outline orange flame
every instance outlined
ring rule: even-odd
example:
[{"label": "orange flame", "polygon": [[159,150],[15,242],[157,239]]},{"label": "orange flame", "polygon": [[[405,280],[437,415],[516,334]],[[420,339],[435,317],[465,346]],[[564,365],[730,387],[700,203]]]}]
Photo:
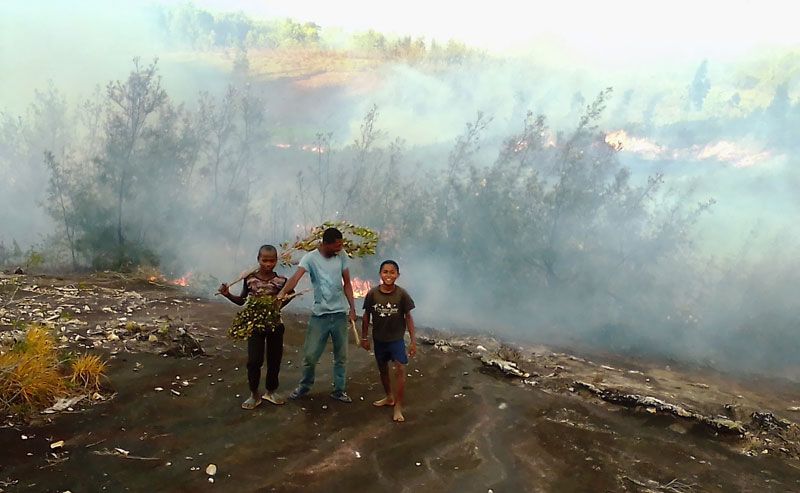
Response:
[{"label": "orange flame", "polygon": [[322,147],[308,144],[296,145],[284,143],[273,144],[274,147],[281,149],[285,149],[296,148],[301,150],[305,152],[318,153],[323,154],[327,152],[325,147]]},{"label": "orange flame", "polygon": [[728,163],[738,168],[748,167],[757,165],[769,159],[771,155],[769,151],[760,150],[746,143],[739,143],[723,140],[709,143],[704,146],[678,147],[670,148],[654,142],[646,138],[631,136],[624,130],[616,130],[605,135],[605,142],[616,151],[636,154],[647,160],[668,159],[683,159],[701,161],[715,161],[721,163]]},{"label": "orange flame", "polygon": [[183,276],[176,279],[170,280],[169,283],[174,285],[179,286],[185,287],[189,285],[189,279],[190,279],[192,275],[191,271]]},{"label": "orange flame", "polygon": [[364,280],[354,277],[351,281],[351,286],[352,284],[354,298],[364,298],[372,287],[372,283],[368,280]]},{"label": "orange flame", "polygon": [[665,151],[664,147],[645,138],[631,136],[624,130],[618,130],[606,134],[605,141],[608,145],[618,151],[623,151],[630,152],[641,155],[648,159],[656,159],[662,155]]}]

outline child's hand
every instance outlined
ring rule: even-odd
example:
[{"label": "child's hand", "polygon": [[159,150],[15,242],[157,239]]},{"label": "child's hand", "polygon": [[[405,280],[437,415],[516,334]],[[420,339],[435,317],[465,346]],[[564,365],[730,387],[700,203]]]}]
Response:
[{"label": "child's hand", "polygon": [[360,342],[361,347],[366,350],[369,351],[371,347],[369,340],[370,339],[364,339],[362,338]]},{"label": "child's hand", "polygon": [[227,297],[230,293],[228,285],[224,283],[222,283],[218,289],[218,292],[223,295]]},{"label": "child's hand", "polygon": [[416,354],[417,350],[416,343],[412,342],[410,345],[408,353],[409,355],[409,357],[414,357]]}]

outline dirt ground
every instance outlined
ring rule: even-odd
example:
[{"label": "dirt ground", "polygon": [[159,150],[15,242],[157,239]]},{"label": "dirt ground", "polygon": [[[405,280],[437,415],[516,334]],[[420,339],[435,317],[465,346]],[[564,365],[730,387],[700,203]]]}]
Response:
[{"label": "dirt ground", "polygon": [[[109,360],[109,393],[104,400],[83,399],[69,411],[40,415],[28,423],[8,415],[0,432],[0,491],[73,492],[96,491],[396,491],[559,492],[648,491],[665,492],[800,491],[800,460],[796,443],[798,387],[790,382],[751,382],[715,374],[669,369],[651,362],[591,358],[535,347],[512,346],[493,340],[427,332],[408,367],[406,423],[393,423],[390,409],[370,405],[382,392],[372,356],[351,343],[348,364],[348,391],[355,401],[349,405],[329,399],[332,357],[327,353],[318,365],[316,385],[309,397],[278,407],[265,402],[253,412],[239,409],[247,393],[244,343],[227,339],[225,330],[237,307],[223,300],[198,297],[186,289],[100,274],[65,278],[21,276],[0,276],[0,334],[7,345],[18,333],[19,321],[41,321],[56,328],[65,350],[97,352]],[[605,391],[651,396],[702,415],[741,423],[746,432],[730,434],[693,419],[664,413],[647,404],[635,406],[615,405],[575,384],[583,381]],[[289,312],[280,390],[286,395],[298,381],[306,315]],[[185,331],[200,342],[204,355],[164,356]],[[514,361],[527,376],[509,376],[490,361]],[[770,419],[754,422],[753,411],[769,412]],[[218,469],[213,477],[205,472],[211,463]],[[50,445],[62,439],[65,446],[53,450]]]}]

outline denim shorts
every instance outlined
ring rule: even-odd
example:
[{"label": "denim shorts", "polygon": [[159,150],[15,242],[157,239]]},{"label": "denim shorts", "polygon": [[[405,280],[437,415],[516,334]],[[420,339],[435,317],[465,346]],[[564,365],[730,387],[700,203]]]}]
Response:
[{"label": "denim shorts", "polygon": [[375,358],[379,365],[385,364],[389,361],[394,361],[401,364],[408,364],[408,359],[406,349],[405,342],[402,338],[401,340],[386,342],[373,340]]}]

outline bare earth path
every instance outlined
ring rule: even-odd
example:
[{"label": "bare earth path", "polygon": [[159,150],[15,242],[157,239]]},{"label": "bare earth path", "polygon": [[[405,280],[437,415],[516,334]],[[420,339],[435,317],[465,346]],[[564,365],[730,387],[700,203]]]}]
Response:
[{"label": "bare earth path", "polygon": [[[72,323],[64,332],[68,348],[87,347],[98,324],[106,331],[135,319],[143,325],[166,316],[200,338],[207,355],[196,357],[166,357],[102,336],[94,349],[110,359],[110,384],[116,393],[112,399],[59,414],[42,416],[29,426],[10,423],[0,429],[0,491],[186,491],[495,491],[682,491],[800,491],[800,462],[790,451],[746,454],[742,437],[729,436],[667,416],[615,406],[587,394],[566,390],[567,380],[580,379],[580,373],[549,385],[543,376],[535,386],[507,377],[461,351],[444,351],[424,344],[408,368],[406,423],[392,423],[390,408],[376,409],[370,403],[381,394],[372,356],[351,344],[348,391],[355,401],[348,405],[330,400],[331,362],[329,353],[319,362],[317,383],[310,397],[278,407],[265,402],[252,413],[238,408],[247,393],[244,344],[226,339],[224,329],[235,311],[232,305],[190,297],[185,291],[99,277],[77,279],[27,278],[15,292],[8,281],[1,289],[4,323],[0,331],[11,331],[10,319],[35,310],[32,301],[51,305],[39,307],[43,319],[63,301],[63,293],[77,293],[75,307],[91,307],[74,316],[87,324]],[[305,317],[301,314],[286,315],[287,333],[280,389],[286,395],[298,380]],[[786,408],[798,399],[791,386],[777,394],[767,389],[750,389],[754,399]],[[205,471],[209,463],[218,467],[212,483]],[[64,448],[51,452],[50,443],[64,439]],[[135,290],[142,299],[128,295]],[[137,308],[127,310],[128,300]]]}]

